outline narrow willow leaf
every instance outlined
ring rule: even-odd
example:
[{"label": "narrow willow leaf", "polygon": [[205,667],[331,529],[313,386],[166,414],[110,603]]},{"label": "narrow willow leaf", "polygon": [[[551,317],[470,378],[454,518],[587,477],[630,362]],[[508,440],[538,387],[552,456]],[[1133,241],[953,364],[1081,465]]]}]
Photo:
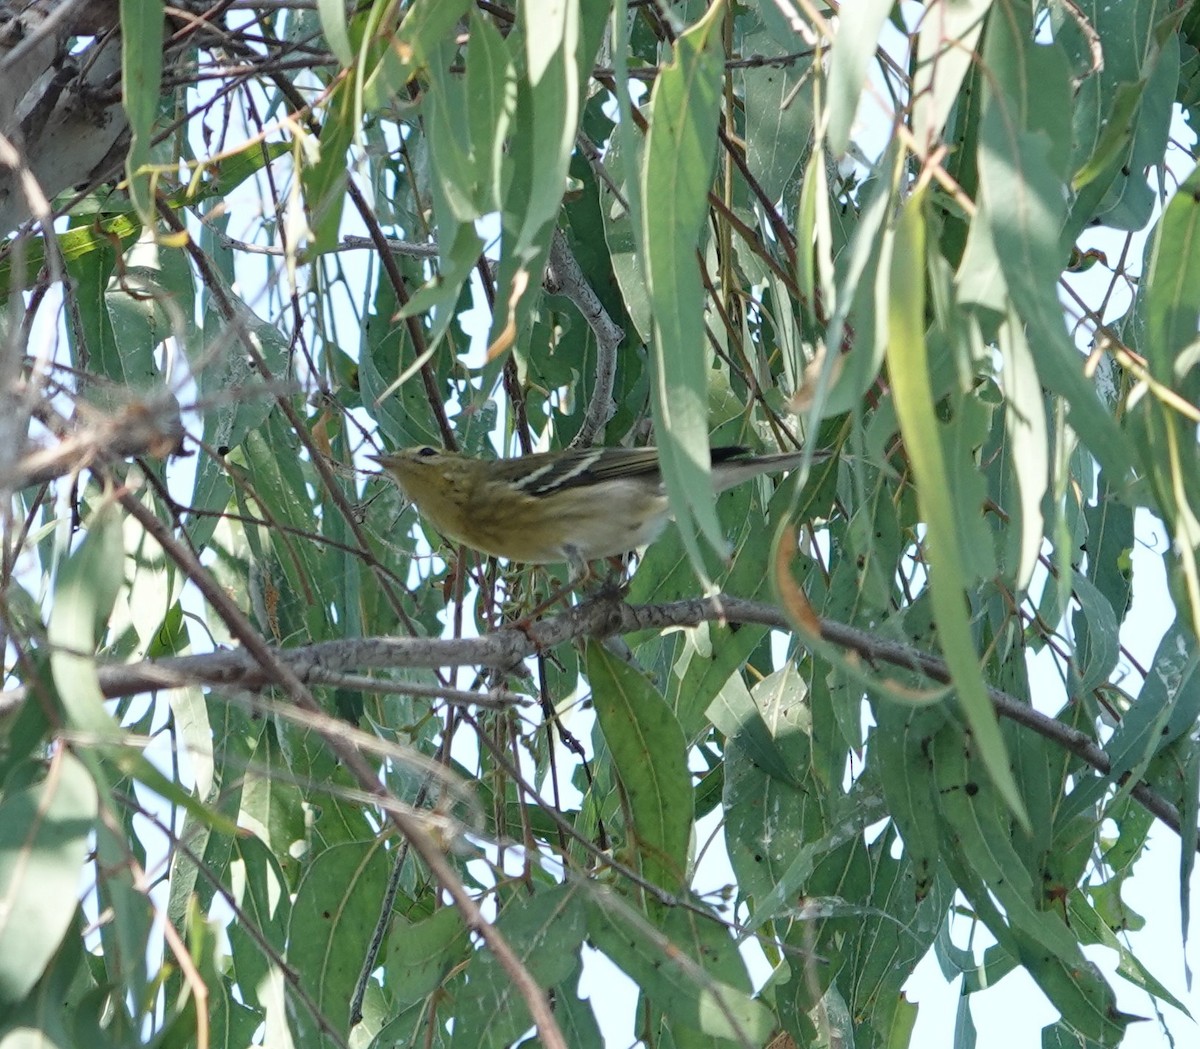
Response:
[{"label": "narrow willow leaf", "polygon": [[325,109],[325,118],[321,130],[318,155],[315,163],[305,163],[301,169],[301,177],[311,234],[310,249],[317,253],[332,251],[336,246],[346,195],[345,185],[347,177],[346,155],[358,129],[356,100],[351,79],[345,79],[333,87]]},{"label": "narrow willow leaf", "polygon": [[[1200,318],[1200,169],[1194,170],[1174,195],[1162,216],[1144,281],[1146,329],[1143,343],[1152,374],[1160,383],[1192,402],[1200,396],[1200,371],[1196,358],[1196,333]],[[1200,469],[1195,446],[1195,424],[1181,416],[1176,408],[1151,394],[1144,408],[1150,436],[1144,455],[1165,520],[1173,535],[1177,570],[1194,630],[1200,622],[1200,516]]]},{"label": "narrow willow leaf", "polygon": [[339,0],[317,0],[317,10],[325,39],[338,62],[344,67],[349,67],[354,63],[355,55],[349,36],[346,6]]},{"label": "narrow willow leaf", "polygon": [[654,88],[642,186],[642,199],[653,204],[643,210],[646,269],[654,327],[653,356],[653,415],[665,482],[682,540],[697,571],[704,575],[696,530],[719,552],[725,548],[712,500],[708,458],[707,363],[703,292],[696,255],[697,243],[707,212],[707,196],[712,179],[724,67],[720,35],[725,5],[716,2],[696,25],[676,39],[673,61],[662,69]]},{"label": "narrow willow leaf", "polygon": [[[626,162],[627,141],[638,147],[641,141],[635,130],[625,134],[615,135],[605,160],[609,175],[620,192],[622,199],[604,182],[600,188],[600,203],[606,243],[614,275],[620,290],[624,308],[640,341],[648,344],[653,336],[651,307],[640,248],[641,230],[634,217],[634,208],[640,195],[639,180],[636,176],[639,164]],[[641,154],[635,149],[635,157]]]},{"label": "narrow willow leaf", "polygon": [[529,150],[534,161],[527,168],[531,180],[528,189],[527,207],[514,249],[524,256],[532,245],[549,239],[543,227],[555,220],[566,186],[567,169],[574,146],[581,110],[580,87],[580,63],[592,59],[582,54],[579,0],[521,0],[520,11],[525,47],[525,88],[528,93],[529,134],[515,143],[515,148]]},{"label": "narrow willow leaf", "polygon": [[382,53],[377,64],[367,76],[363,89],[363,104],[367,110],[378,110],[392,104],[396,96],[419,70],[433,65],[433,55],[451,35],[470,5],[469,0],[414,0],[405,10],[389,46]]},{"label": "narrow willow leaf", "polygon": [[48,627],[48,639],[52,647],[51,664],[55,684],[69,727],[99,740],[116,740],[117,727],[104,707],[94,656],[124,578],[125,561],[121,519],[114,506],[106,505],[92,517],[84,541],[59,569]]},{"label": "narrow willow leaf", "polygon": [[[860,409],[862,397],[877,377],[884,357],[887,340],[886,284],[878,275],[889,270],[894,234],[887,220],[895,205],[894,191],[886,179],[875,179],[864,191],[863,206],[844,261],[838,260],[836,308],[826,334],[821,366],[815,382],[810,376],[806,380],[806,392],[811,388],[814,419]],[[854,332],[848,353],[843,354],[843,344],[848,328]],[[885,171],[891,168],[891,153],[880,163]]]},{"label": "narrow willow leaf", "polygon": [[581,118],[583,73],[599,41],[590,37],[578,0],[523,0],[519,6],[519,21],[525,46],[524,67],[517,79],[516,117],[526,132],[512,137],[508,143],[501,247],[489,344],[491,358],[513,347],[522,355],[535,322],[535,306],[541,299],[541,274],[567,186],[568,170]]},{"label": "narrow willow leaf", "polygon": [[801,291],[810,310],[817,301],[823,302],[828,310],[837,310],[836,288],[833,277],[833,259],[835,254],[826,163],[828,158],[822,144],[819,140],[814,146],[806,171],[802,188],[800,210],[798,217],[798,279],[801,283]]},{"label": "narrow willow leaf", "polygon": [[941,646],[963,709],[985,767],[1013,811],[1023,823],[1027,823],[1024,806],[1016,786],[999,726],[985,687],[964,609],[965,581],[955,519],[956,507],[946,480],[947,473],[931,388],[925,337],[925,262],[924,195],[916,194],[906,203],[896,230],[896,241],[890,274],[888,368],[897,413],[914,474],[930,552],[929,582]]},{"label": "narrow willow leaf", "polygon": [[[471,15],[470,34],[467,50],[466,98],[471,101],[467,108],[471,147],[475,168],[476,203],[482,212],[498,211],[503,197],[502,174],[505,148],[516,106],[517,78],[515,64],[507,42],[492,22],[473,10]],[[461,122],[461,111],[457,115]]]},{"label": "narrow willow leaf", "polygon": [[96,785],[80,761],[64,749],[48,765],[45,778],[35,785],[8,793],[0,806],[0,1002],[11,1005],[23,999],[43,973],[75,919],[74,905],[98,805]]},{"label": "narrow willow leaf", "polygon": [[992,17],[985,43],[985,61],[992,74],[981,127],[978,161],[981,194],[985,205],[980,214],[989,224],[992,241],[1017,314],[1024,320],[1041,382],[1069,404],[1069,424],[1114,478],[1126,476],[1130,463],[1126,440],[1084,372],[1084,359],[1069,339],[1055,286],[1066,260],[1058,236],[1066,216],[1065,168],[1068,163],[1069,126],[1068,69],[1060,51],[1033,43],[1030,12],[1006,1],[1003,18]]},{"label": "narrow willow leaf", "polygon": [[[1181,827],[1194,827],[1200,822],[1200,750],[1194,747],[1185,756],[1178,802]],[[1191,885],[1196,863],[1196,849],[1181,849],[1179,866],[1180,941],[1186,945],[1189,936],[1192,901]],[[1185,974],[1190,987],[1192,969],[1186,965]]]},{"label": "narrow willow leaf", "polygon": [[159,104],[163,61],[164,0],[120,0],[122,63],[122,101],[129,121],[131,137],[125,168],[135,212],[147,224],[156,224],[152,194],[154,181],[144,169],[151,161],[151,141]]},{"label": "narrow willow leaf", "polygon": [[1077,637],[1085,643],[1077,645],[1076,666],[1079,673],[1078,690],[1084,694],[1108,681],[1120,658],[1119,626],[1111,605],[1086,577],[1076,575],[1073,582],[1074,593],[1080,604],[1082,615],[1086,622],[1086,630],[1077,632]]},{"label": "narrow willow leaf", "polygon": [[651,881],[673,892],[679,888],[684,877],[693,816],[691,778],[687,768],[685,738],[669,705],[642,673],[613,656],[599,643],[588,644],[586,664],[599,723],[630,805],[632,819],[631,838],[640,858],[642,872]]},{"label": "narrow willow leaf", "polygon": [[[849,147],[851,129],[867,77],[868,65],[874,56],[879,34],[893,6],[892,0],[869,0],[855,6],[853,12],[844,12],[831,48],[828,67],[827,136],[830,150],[834,157],[841,157]],[[938,4],[926,12],[925,21],[937,18],[937,10],[950,5]]]},{"label": "narrow willow leaf", "polygon": [[1042,501],[1049,486],[1049,436],[1041,385],[1038,379],[1035,361],[1020,320],[1011,310],[999,334],[999,344],[1004,366],[1002,378],[1005,389],[1005,426],[1008,437],[1008,452],[1019,495],[1018,517],[1020,538],[1019,560],[1012,573],[1014,587],[1021,592],[1028,587],[1041,550],[1045,529]]},{"label": "narrow willow leaf", "polygon": [[439,240],[449,236],[453,240],[458,224],[471,223],[481,215],[477,179],[478,171],[470,135],[471,123],[464,129],[462,115],[470,110],[465,80],[460,74],[452,73],[449,68],[459,49],[454,42],[448,40],[432,53],[433,62],[429,68],[430,84],[425,97],[425,129],[432,167],[430,189],[440,207],[439,222]]},{"label": "narrow willow leaf", "polygon": [[926,6],[917,36],[912,87],[913,111],[912,121],[914,137],[921,147],[931,147],[936,143],[952,109],[959,100],[959,89],[975,58],[976,46],[993,0],[939,0]]},{"label": "narrow willow leaf", "polygon": [[[65,230],[57,235],[57,251],[68,266],[92,253],[121,252],[135,243],[143,228],[141,222],[132,216],[122,215]],[[44,242],[40,238],[24,242],[24,256],[21,261],[26,273],[35,272],[45,263]],[[10,295],[15,252],[9,251],[0,263],[0,294]]]},{"label": "narrow willow leaf", "polygon": [[1119,499],[1108,484],[1106,476],[1102,474],[1098,482],[1098,493],[1095,505],[1083,508],[1088,530],[1085,545],[1087,556],[1087,576],[1108,601],[1119,621],[1124,621],[1132,602],[1134,527],[1134,510],[1126,501]]}]

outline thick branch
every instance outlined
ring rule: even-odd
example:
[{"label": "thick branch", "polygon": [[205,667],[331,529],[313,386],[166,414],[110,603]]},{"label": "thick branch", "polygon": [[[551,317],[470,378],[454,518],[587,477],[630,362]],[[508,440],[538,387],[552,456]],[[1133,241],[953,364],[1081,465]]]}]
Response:
[{"label": "thick branch", "polygon": [[[590,601],[523,629],[508,627],[477,638],[446,639],[406,638],[371,638],[326,642],[293,649],[272,649],[267,671],[258,657],[239,650],[98,668],[100,686],[107,697],[114,698],[151,690],[197,684],[259,691],[278,682],[280,668],[299,684],[314,685],[354,669],[441,668],[467,665],[514,671],[530,656],[567,641],[697,625],[713,621],[757,624],[790,631],[792,627],[778,607],[728,596],[683,600],[660,605],[630,605],[605,598]],[[1085,733],[1036,710],[1011,694],[992,688],[988,694],[998,714],[1051,740],[1100,774],[1109,776],[1112,766],[1107,752]],[[913,648],[840,623],[823,620],[821,637],[868,660],[917,671],[938,682],[951,683],[945,662]],[[1179,812],[1167,799],[1142,782],[1131,788],[1131,796],[1179,834],[1183,834]],[[25,688],[0,693],[0,716],[25,700]],[[1194,846],[1200,851],[1199,835]]]}]

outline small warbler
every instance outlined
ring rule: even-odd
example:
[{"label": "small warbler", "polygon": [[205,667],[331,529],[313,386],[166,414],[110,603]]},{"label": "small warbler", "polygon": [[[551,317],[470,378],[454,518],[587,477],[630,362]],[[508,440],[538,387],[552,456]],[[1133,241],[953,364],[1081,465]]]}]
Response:
[{"label": "small warbler", "polygon": [[[482,460],[429,447],[416,447],[374,457],[433,528],[447,538],[486,554],[526,563],[568,562],[578,576],[587,575],[587,562],[621,554],[652,542],[664,528],[669,511],[656,448],[598,448],[556,451],[509,459]],[[754,455],[741,446],[713,448],[711,454],[713,487],[717,493],[765,472],[790,469],[801,461],[803,452]]]}]

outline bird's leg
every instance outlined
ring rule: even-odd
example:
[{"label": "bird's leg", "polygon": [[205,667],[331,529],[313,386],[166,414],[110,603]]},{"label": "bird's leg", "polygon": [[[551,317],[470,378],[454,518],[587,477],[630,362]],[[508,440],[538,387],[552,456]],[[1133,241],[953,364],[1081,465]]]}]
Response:
[{"label": "bird's leg", "polygon": [[512,625],[527,633],[531,623],[553,607],[566,602],[574,591],[592,576],[591,568],[574,547],[567,547],[565,552],[571,573],[567,583],[553,591],[549,596],[520,618]]}]

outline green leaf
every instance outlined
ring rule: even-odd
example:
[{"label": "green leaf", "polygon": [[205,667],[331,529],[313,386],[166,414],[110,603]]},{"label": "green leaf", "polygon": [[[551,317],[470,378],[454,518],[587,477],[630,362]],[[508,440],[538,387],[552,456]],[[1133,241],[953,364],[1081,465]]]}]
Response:
[{"label": "green leaf", "polygon": [[983,211],[1016,314],[1025,322],[1041,382],[1068,402],[1070,425],[1114,478],[1127,476],[1130,464],[1126,441],[1084,373],[1084,359],[1069,339],[1055,287],[1066,258],[1058,236],[1065,218],[1065,150],[1069,140],[1068,69],[1059,51],[1033,43],[1030,12],[1007,0],[1000,9],[1004,17],[991,17],[985,43],[985,64],[993,73],[982,120],[978,162]]},{"label": "green leaf", "polygon": [[1078,691],[1083,695],[1107,681],[1117,666],[1120,656],[1119,627],[1112,607],[1087,578],[1076,575],[1073,582],[1073,589],[1081,607],[1081,616],[1076,618],[1077,625],[1081,619],[1087,625],[1082,629],[1076,628],[1077,644],[1076,663],[1079,673]]},{"label": "green leaf", "polygon": [[[1200,168],[1186,179],[1164,210],[1144,280],[1146,332],[1143,342],[1152,377],[1192,402],[1200,395],[1200,374],[1196,354],[1196,332],[1200,317]],[[1164,519],[1172,533],[1176,556],[1175,569],[1194,630],[1200,622],[1200,520],[1196,492],[1200,490],[1200,464],[1195,453],[1195,424],[1152,393],[1144,409],[1150,436],[1144,455]]]},{"label": "green leaf", "polygon": [[[802,779],[802,770],[795,767],[776,742],[773,734],[739,672],[729,678],[707,711],[708,719],[731,741],[736,741],[754,763],[771,777],[798,787]],[[789,677],[785,670],[780,676]]]},{"label": "green leaf", "polygon": [[102,507],[91,519],[84,541],[59,569],[48,627],[48,639],[52,647],[51,665],[57,692],[69,726],[76,731],[91,735],[96,740],[115,741],[118,733],[115,723],[104,707],[94,656],[124,578],[125,559],[121,521],[115,507],[110,504]]},{"label": "green leaf", "polygon": [[685,739],[675,716],[662,696],[640,672],[614,657],[600,643],[589,643],[585,660],[600,726],[627,797],[632,818],[631,843],[637,850],[645,878],[673,892],[683,884],[693,817],[692,781],[687,768]]},{"label": "green leaf", "polygon": [[[458,48],[448,41],[434,52],[430,86],[424,97],[425,127],[431,165],[430,188],[438,237],[438,267],[427,282],[396,315],[398,319],[433,313],[432,322],[426,334],[426,353],[434,353],[453,319],[460,295],[485,245],[473,225],[486,211],[496,207],[499,172],[489,171],[493,140],[475,141],[470,135],[477,130],[498,137],[500,147],[504,141],[502,128],[481,129],[482,115],[468,122],[468,136],[463,133],[463,112],[476,113],[478,106],[466,103],[472,92],[481,90],[475,66],[468,62],[468,82],[448,70]],[[487,30],[476,31],[476,24],[487,26],[487,22],[477,19],[472,28],[472,41]],[[404,373],[409,376],[419,365],[415,361]]]},{"label": "green leaf", "polygon": [[470,34],[467,50],[466,97],[472,101],[467,108],[471,147],[475,166],[476,203],[484,212],[497,211],[503,198],[503,175],[505,150],[516,108],[517,76],[515,64],[507,43],[492,21],[473,9],[471,13]]},{"label": "green leaf", "polygon": [[1080,937],[1081,942],[1102,944],[1117,953],[1118,959],[1117,971],[1127,980],[1147,993],[1168,1003],[1190,1017],[1190,1012],[1183,1003],[1172,994],[1167,987],[1157,980],[1121,939],[1108,926],[1083,892],[1073,891],[1069,898],[1069,913],[1072,926]]},{"label": "green leaf", "polygon": [[1200,667],[1200,654],[1191,631],[1177,621],[1163,636],[1151,662],[1147,679],[1135,703],[1126,712],[1105,748],[1112,765],[1110,775],[1112,782],[1122,783],[1125,790],[1140,781],[1153,757],[1194,727],[1200,712],[1200,690],[1196,673]]},{"label": "green leaf", "polygon": [[[396,914],[389,937],[386,964],[390,994],[395,1007],[403,1007],[426,998],[440,986],[452,970],[468,959],[471,948],[467,930],[459,913],[454,907],[443,907],[425,920],[414,923]],[[539,906],[544,912],[551,909],[547,901],[539,897]]]},{"label": "green leaf", "polygon": [[[875,381],[883,361],[886,344],[886,327],[876,292],[880,273],[888,273],[894,236],[888,220],[896,204],[894,193],[886,179],[874,179],[863,191],[862,209],[848,247],[839,260],[836,275],[836,309],[826,332],[822,364],[813,393],[813,419],[859,410],[863,396]],[[848,328],[855,333],[848,352],[843,354],[843,342]]]},{"label": "green leaf", "polygon": [[916,893],[922,897],[929,893],[939,868],[940,830],[928,743],[943,726],[947,715],[941,707],[905,708],[895,703],[883,702],[874,707],[879,730],[872,734],[868,759],[875,767],[875,775],[882,789],[890,815],[900,829],[913,872]]},{"label": "green leaf", "polygon": [[674,669],[667,697],[674,709],[687,739],[692,742],[712,724],[726,733],[727,727],[712,717],[715,708],[726,705],[721,698],[729,687],[736,691],[727,698],[734,724],[740,724],[743,716],[752,717],[743,702],[752,703],[741,675],[741,670],[767,633],[766,629],[752,625],[742,625],[735,629],[714,624],[706,624],[683,642],[683,649]]},{"label": "green leaf", "polygon": [[[57,234],[57,250],[68,267],[82,258],[95,252],[117,253],[130,246],[141,235],[142,224],[133,216],[121,215],[113,218],[101,219],[97,217],[91,224],[76,226]],[[39,238],[25,242],[22,263],[26,272],[37,272],[45,262],[44,240]],[[6,250],[0,262],[0,294],[10,294],[15,252]]]},{"label": "green leaf", "polygon": [[615,135],[605,162],[610,178],[623,199],[606,182],[600,186],[600,200],[607,248],[624,307],[641,342],[648,343],[653,337],[652,310],[640,248],[640,228],[636,222],[634,208],[640,196],[638,180],[634,175],[640,151],[634,151],[635,162],[627,162],[628,142],[636,146],[642,142],[634,130],[626,134]]},{"label": "green leaf", "polygon": [[356,131],[356,101],[351,80],[345,79],[333,87],[324,109],[324,120],[317,145],[316,163],[305,163],[301,169],[301,180],[312,235],[309,244],[310,251],[318,254],[331,251],[336,247],[344,204],[346,200],[347,154]]},{"label": "green leaf", "polygon": [[[931,743],[938,803],[948,828],[942,851],[961,887],[1002,946],[1016,955],[1067,1020],[1086,1035],[1111,1045],[1118,1041],[1128,1019],[1117,1011],[1114,993],[1081,951],[1076,935],[1057,911],[1038,906],[1039,892],[1030,873],[1013,847],[1011,825],[990,785],[973,777],[971,757],[962,738],[950,728],[939,732]],[[1003,913],[992,904],[993,896]]]},{"label": "green leaf", "polygon": [[[341,844],[322,851],[310,865],[298,887],[289,922],[288,937],[288,962],[301,977],[303,986],[337,1030],[346,1028],[347,1010],[370,938],[377,922],[389,871],[389,856],[378,841]],[[305,1045],[334,1045],[304,1009],[297,1009],[295,1019]]]},{"label": "green leaf", "polygon": [[[580,951],[586,932],[586,915],[576,887],[561,885],[511,900],[502,910],[495,924],[535,981],[544,988],[552,988],[566,980],[578,968]],[[533,1023],[524,1000],[510,976],[490,951],[476,951],[465,971],[465,986],[458,980],[450,988],[456,1004],[451,1045],[465,1049],[491,1049],[512,1044],[513,1040]]]},{"label": "green leaf", "polygon": [[1083,507],[1088,530],[1085,545],[1087,556],[1087,575],[1112,608],[1119,622],[1124,621],[1131,605],[1133,576],[1134,512],[1128,502],[1119,499],[1108,484],[1106,475],[1100,475],[1095,505]]},{"label": "green leaf", "polygon": [[525,88],[528,92],[527,133],[516,142],[517,149],[527,148],[535,160],[529,167],[530,183],[528,187],[527,207],[514,248],[518,255],[524,255],[534,243],[548,243],[547,225],[555,221],[566,185],[569,162],[573,151],[581,113],[580,85],[582,64],[592,58],[582,53],[580,0],[521,0],[520,12],[525,48]]},{"label": "green leaf", "polygon": [[[776,67],[769,65],[744,70],[742,75],[746,123],[746,161],[767,198],[772,201],[778,200],[810,148],[813,132],[811,93],[798,89],[811,72],[811,58],[805,58]],[[774,56],[792,52],[795,48],[785,48],[764,33],[756,33],[746,39],[741,53]]]},{"label": "green leaf", "polygon": [[707,210],[707,196],[712,179],[724,67],[720,35],[725,5],[716,2],[699,22],[677,38],[672,61],[660,71],[652,96],[650,129],[647,136],[641,196],[654,204],[643,211],[643,241],[653,326],[653,411],[656,439],[671,507],[693,566],[705,578],[696,531],[715,549],[724,553],[725,545],[713,506],[708,455],[707,363],[703,292],[695,247]]},{"label": "green leaf", "polygon": [[76,918],[75,901],[98,807],[97,787],[82,763],[64,748],[50,762],[43,780],[33,786],[7,794],[0,803],[0,958],[0,1002],[12,1005],[25,997],[41,977]]},{"label": "green leaf", "polygon": [[414,0],[404,12],[389,47],[383,49],[377,64],[366,77],[363,89],[363,103],[366,108],[373,111],[387,108],[393,104],[396,97],[418,70],[430,68],[436,61],[435,53],[452,33],[470,5],[468,0]]},{"label": "green leaf", "polygon": [[[831,49],[828,69],[827,134],[830,150],[836,158],[847,152],[852,126],[866,80],[869,63],[873,60],[880,32],[893,6],[892,0],[869,0],[856,6],[853,18],[841,18]],[[958,16],[959,4],[949,4],[930,9],[922,21],[940,22],[944,16],[940,9],[945,7]]]},{"label": "green leaf", "polygon": [[588,897],[588,936],[605,955],[634,980],[653,1004],[685,1027],[725,1041],[762,1045],[775,1024],[769,1011],[746,993],[711,977],[701,959],[694,959],[613,894],[603,889]]},{"label": "green leaf", "polygon": [[68,936],[27,998],[15,1008],[7,1009],[0,1023],[0,1046],[4,1049],[71,1049],[84,1039],[96,1049],[108,1049],[112,1044],[110,1037],[96,1022],[89,1023],[89,999],[97,998],[95,983],[89,974],[80,937]]},{"label": "green leaf", "polygon": [[108,309],[108,294],[114,273],[120,263],[114,242],[101,236],[94,244],[95,250],[82,252],[66,266],[74,285],[78,322],[67,326],[74,365],[112,381],[113,385],[105,384],[97,388],[103,398],[101,407],[116,408],[116,391],[130,382],[131,374],[137,376],[143,386],[145,376],[154,374],[154,361],[140,352],[126,356],[122,354],[113,326],[113,319]]},{"label": "green leaf", "polygon": [[976,56],[976,47],[987,15],[992,6],[992,0],[957,0],[952,3],[940,3],[927,8],[921,20],[913,63],[912,93],[913,105],[912,123],[914,138],[921,147],[936,144],[952,110],[959,101],[959,89]]},{"label": "green leaf", "polygon": [[964,610],[965,580],[955,518],[956,508],[945,480],[947,473],[930,382],[924,327],[925,238],[922,194],[916,194],[906,203],[896,230],[896,243],[890,275],[889,313],[891,337],[887,349],[888,371],[892,383],[896,410],[913,470],[930,553],[929,582],[942,651],[984,765],[1014,813],[1027,825],[1028,819],[1011,770],[996,716],[987,694]]},{"label": "green leaf", "polygon": [[349,37],[346,7],[340,0],[317,0],[317,9],[325,39],[338,62],[344,67],[350,67],[355,61],[355,52]]},{"label": "green leaf", "polygon": [[120,0],[122,63],[122,100],[130,126],[131,138],[126,164],[130,195],[136,212],[145,224],[156,223],[152,191],[155,180],[142,170],[151,160],[151,141],[159,104],[163,60],[164,0]]},{"label": "green leaf", "polygon": [[429,70],[430,84],[424,102],[424,124],[432,167],[430,185],[436,202],[440,202],[439,239],[454,239],[456,224],[471,223],[483,213],[479,202],[478,169],[469,132],[474,125],[470,122],[464,135],[463,114],[469,111],[467,85],[463,77],[448,70],[458,52],[456,42],[446,41],[432,56],[434,60]]},{"label": "green leaf", "polygon": [[1011,309],[999,333],[999,346],[1003,362],[1003,379],[1005,387],[1005,428],[1009,439],[1007,448],[1019,498],[1015,516],[1019,523],[1019,559],[1012,572],[1013,586],[1021,592],[1028,587],[1040,554],[1046,525],[1041,505],[1049,485],[1050,446],[1041,385],[1038,379],[1034,357],[1019,317]]},{"label": "green leaf", "polygon": [[242,834],[230,842],[229,883],[246,921],[233,922],[228,929],[231,952],[239,986],[253,988],[268,976],[270,960],[263,948],[265,944],[282,956],[287,948],[287,933],[292,904],[291,892],[280,864],[264,840],[255,834]]}]

